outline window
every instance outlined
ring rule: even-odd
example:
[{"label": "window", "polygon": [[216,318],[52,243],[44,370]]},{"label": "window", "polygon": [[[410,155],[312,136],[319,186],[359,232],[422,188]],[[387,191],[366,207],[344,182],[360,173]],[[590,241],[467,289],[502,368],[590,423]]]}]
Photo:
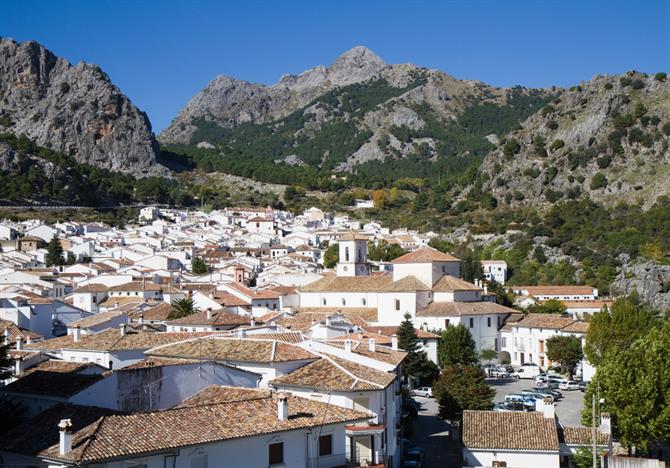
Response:
[{"label": "window", "polygon": [[269,444],[269,464],[272,465],[279,464],[283,463],[283,443],[279,443]]},{"label": "window", "polygon": [[401,300],[397,299],[395,301],[395,310],[398,311],[400,310],[400,301]]},{"label": "window", "polygon": [[491,327],[491,317],[487,317],[487,327]]},{"label": "window", "polygon": [[505,348],[507,347],[507,344],[506,337],[502,337],[501,340],[502,347]]},{"label": "window", "polygon": [[323,435],[319,437],[319,456],[326,456],[332,454],[332,435]]},{"label": "window", "polygon": [[346,306],[346,301],[343,297],[342,300],[342,306]]},{"label": "window", "polygon": [[322,301],[322,305],[325,306],[326,306],[327,302],[328,301],[324,298]]},{"label": "window", "polygon": [[469,328],[474,328],[474,318],[469,318]]},{"label": "window", "polygon": [[367,302],[365,298],[362,298],[362,302],[361,300],[363,306],[366,306],[367,304]]},{"label": "window", "polygon": [[498,351],[499,347],[498,349],[498,338],[495,338],[494,341],[494,350],[497,351]]},{"label": "window", "polygon": [[349,262],[349,247],[345,247],[345,257],[344,261],[347,262]]}]

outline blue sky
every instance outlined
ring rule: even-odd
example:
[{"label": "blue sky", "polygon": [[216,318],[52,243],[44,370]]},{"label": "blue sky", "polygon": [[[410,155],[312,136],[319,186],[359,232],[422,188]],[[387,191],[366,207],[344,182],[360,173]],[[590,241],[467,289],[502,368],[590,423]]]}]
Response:
[{"label": "blue sky", "polygon": [[409,62],[440,69],[459,78],[476,79],[498,86],[570,86],[599,73],[619,73],[634,69],[649,72],[670,71],[670,0],[573,0],[551,1],[539,0],[365,1],[280,1],[64,0],[3,0],[0,10],[0,35],[21,41],[33,39],[74,63],[81,60],[98,64],[135,103],[149,114],[156,133],[166,126],[190,97],[220,73],[255,82],[273,83],[284,73],[296,73],[312,66],[331,63],[340,53],[358,44],[368,46],[389,63]]}]

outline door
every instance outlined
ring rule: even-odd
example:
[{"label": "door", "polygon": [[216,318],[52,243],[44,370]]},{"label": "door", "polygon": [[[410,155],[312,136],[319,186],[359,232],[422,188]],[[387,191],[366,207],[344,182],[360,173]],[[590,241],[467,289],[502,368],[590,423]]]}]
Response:
[{"label": "door", "polygon": [[520,353],[520,362],[522,366],[525,362],[525,357],[524,353]]},{"label": "door", "polygon": [[361,463],[367,462],[369,464],[373,464],[372,455],[372,436],[369,435],[365,436],[354,437],[355,461]]}]

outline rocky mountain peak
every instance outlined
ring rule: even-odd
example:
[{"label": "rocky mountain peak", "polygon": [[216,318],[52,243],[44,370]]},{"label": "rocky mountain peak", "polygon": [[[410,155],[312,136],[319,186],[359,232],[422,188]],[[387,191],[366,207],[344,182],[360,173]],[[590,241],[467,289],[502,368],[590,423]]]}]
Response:
[{"label": "rocky mountain peak", "polygon": [[73,66],[66,60],[58,57],[37,42],[32,41],[20,43],[10,39],[0,39],[0,133],[24,134],[37,144],[72,156],[79,162],[118,171],[131,173],[137,176],[166,175],[168,170],[156,162],[158,147],[146,114],[138,109],[109,79],[98,66],[81,62]]},{"label": "rocky mountain peak", "polygon": [[377,55],[369,49],[363,46],[356,46],[339,56],[335,61],[328,69],[329,78],[335,84],[340,86],[367,80],[381,71],[387,64]]}]

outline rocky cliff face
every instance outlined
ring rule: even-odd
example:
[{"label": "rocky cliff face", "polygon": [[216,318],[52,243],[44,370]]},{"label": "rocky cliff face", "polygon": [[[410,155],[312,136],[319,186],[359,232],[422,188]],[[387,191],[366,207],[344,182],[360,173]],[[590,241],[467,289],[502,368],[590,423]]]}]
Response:
[{"label": "rocky cliff face", "polygon": [[153,136],[148,118],[111,82],[108,76],[95,65],[83,63],[72,65],[35,42],[18,43],[10,39],[0,39],[0,132],[7,132],[19,135],[24,134],[39,145],[73,156],[78,162],[118,171],[130,173],[138,177],[167,174],[168,170],[156,163],[158,146]]},{"label": "rocky cliff face", "polygon": [[222,75],[217,77],[209,83],[207,87],[194,96],[173,121],[159,136],[160,142],[173,143],[189,143],[191,136],[196,129],[193,123],[193,119],[206,119],[224,127],[234,127],[243,123],[264,123],[281,118],[306,105],[317,97],[338,86],[342,86],[367,80],[373,76],[386,66],[383,60],[365,47],[358,46],[343,54],[329,67],[317,66],[298,75],[283,75],[275,85],[269,86],[251,83]]},{"label": "rocky cliff face", "polygon": [[649,303],[655,310],[664,311],[670,311],[670,266],[664,265],[660,265],[650,261],[650,262],[635,264],[627,264],[622,267],[619,274],[611,286],[613,293],[626,295],[636,291],[644,301]]},{"label": "rocky cliff face", "polygon": [[632,72],[621,76],[600,76],[564,91],[543,109],[531,116],[517,129],[501,138],[498,148],[487,157],[481,168],[487,180],[482,188],[513,205],[530,204],[537,206],[567,199],[588,196],[595,201],[607,204],[614,204],[621,201],[651,206],[659,196],[670,194],[670,82],[663,75],[653,76]]}]

